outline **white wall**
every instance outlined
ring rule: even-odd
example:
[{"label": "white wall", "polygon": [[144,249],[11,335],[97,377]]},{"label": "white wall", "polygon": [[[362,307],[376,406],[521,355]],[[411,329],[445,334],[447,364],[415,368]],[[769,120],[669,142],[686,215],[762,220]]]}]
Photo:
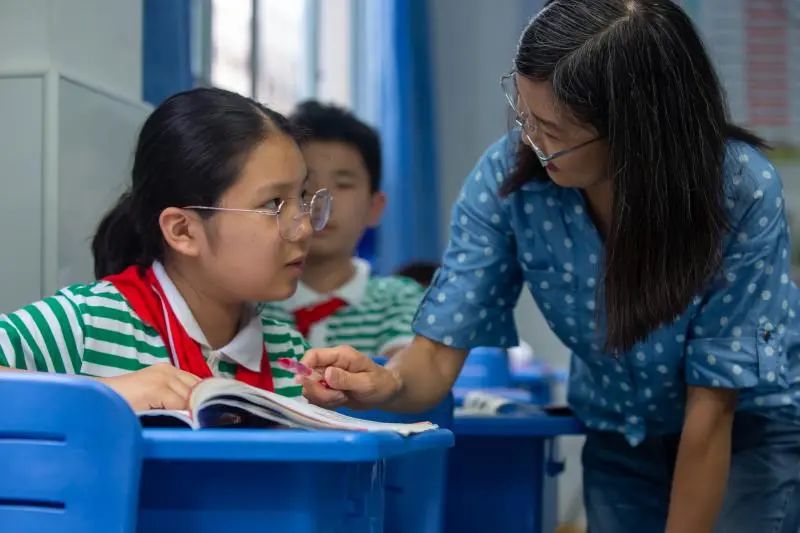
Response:
[{"label": "white wall", "polygon": [[3,0],[0,4],[0,72],[25,71],[55,68],[66,74],[90,81],[95,85],[124,98],[139,100],[141,95],[142,5],[141,0]]},{"label": "white wall", "polygon": [[49,0],[4,0],[0,6],[0,71],[4,72],[27,69],[35,69],[40,70],[47,67],[50,63],[49,56],[50,39],[49,32]]},{"label": "white wall", "polygon": [[[436,118],[440,181],[442,242],[447,242],[451,207],[456,199],[465,178],[485,149],[508,130],[507,105],[499,85],[500,77],[511,69],[518,39],[522,30],[543,3],[539,0],[508,0],[501,2],[487,2],[483,0],[437,0],[430,3],[431,8],[437,112]],[[524,291],[516,313],[521,338],[533,346],[538,356],[555,366],[564,367],[568,360],[567,351],[549,329],[529,294]]]},{"label": "white wall", "polygon": [[117,96],[136,101],[142,100],[142,0],[54,0],[51,5],[51,30],[53,61],[65,73],[91,82],[95,85]]},{"label": "white wall", "polygon": [[100,216],[128,180],[134,138],[150,107],[141,103],[141,0],[1,0],[0,5],[0,123],[0,226],[6,229],[0,237],[0,313],[9,311],[53,292],[66,283],[92,280],[91,257],[88,241]]},{"label": "white wall", "polygon": [[435,0],[430,3],[432,23],[434,79],[437,114],[436,118],[440,171],[440,191],[442,206],[441,223],[444,243],[447,237],[450,209],[457,196],[463,181],[485,148],[507,130],[506,104],[499,85],[500,77],[510,70],[519,35],[539,3],[535,0],[505,0],[501,2],[490,2],[483,0]]}]

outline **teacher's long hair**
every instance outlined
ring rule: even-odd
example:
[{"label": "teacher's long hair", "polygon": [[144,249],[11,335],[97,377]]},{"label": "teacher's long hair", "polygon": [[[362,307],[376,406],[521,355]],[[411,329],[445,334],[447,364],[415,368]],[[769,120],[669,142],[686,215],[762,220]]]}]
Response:
[{"label": "teacher's long hair", "polygon": [[[607,140],[610,152],[608,174],[613,180],[613,216],[605,245],[604,282],[598,289],[598,299],[603,298],[607,325],[606,350],[626,350],[681,314],[721,267],[723,237],[730,227],[724,210],[723,169],[726,141],[734,138],[762,148],[762,139],[730,122],[724,93],[701,40],[689,17],[670,0],[553,0],[530,22],[520,39],[514,64],[517,74],[535,81],[550,81],[556,98],[579,120],[592,126]],[[517,167],[500,189],[503,195],[511,194],[527,181],[549,179],[531,149],[521,142],[517,149]]]}]

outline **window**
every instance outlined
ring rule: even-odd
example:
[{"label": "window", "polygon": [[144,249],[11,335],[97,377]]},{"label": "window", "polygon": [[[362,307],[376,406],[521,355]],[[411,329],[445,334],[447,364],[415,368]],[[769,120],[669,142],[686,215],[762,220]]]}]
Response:
[{"label": "window", "polygon": [[353,21],[353,2],[349,0],[321,0],[320,4],[319,20],[318,63],[316,95],[320,100],[336,103],[351,108],[354,104],[352,96],[353,89],[352,82],[353,36],[354,32]]},{"label": "window", "polygon": [[798,0],[749,0],[745,2],[731,2],[727,0],[680,0],[680,4],[687,10],[701,33],[726,91],[733,121],[753,129],[762,136],[775,148],[768,156],[778,169],[783,181],[787,212],[794,239],[793,245],[795,276],[800,281],[800,242],[796,241],[800,233],[800,13]]},{"label": "window", "polygon": [[301,99],[314,98],[348,107],[354,107],[353,50],[356,28],[354,15],[359,0],[193,0],[193,34],[201,36],[193,41],[193,58],[200,58],[193,67],[198,84],[222,87],[255,98],[282,113],[288,113]]},{"label": "window", "polygon": [[301,0],[261,0],[257,2],[257,23],[255,28],[256,58],[254,62],[255,96],[258,100],[283,113],[289,112],[298,100],[309,92],[309,71],[306,66],[313,63],[313,47],[316,41],[313,34],[313,24],[309,19],[312,2]]},{"label": "window", "polygon": [[210,84],[253,97],[253,76],[251,60],[253,52],[253,26],[254,2],[250,0],[212,0],[211,9]]}]

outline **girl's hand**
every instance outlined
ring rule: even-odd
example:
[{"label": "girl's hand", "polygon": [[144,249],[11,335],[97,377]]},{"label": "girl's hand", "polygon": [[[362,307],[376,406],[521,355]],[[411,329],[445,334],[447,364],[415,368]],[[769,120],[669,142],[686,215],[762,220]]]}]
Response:
[{"label": "girl's hand", "polygon": [[187,410],[189,406],[189,399],[192,389],[200,380],[194,375],[178,369],[168,363],[162,363],[120,376],[109,378],[98,378],[98,380],[111,388],[126,400],[135,411],[153,409]]}]

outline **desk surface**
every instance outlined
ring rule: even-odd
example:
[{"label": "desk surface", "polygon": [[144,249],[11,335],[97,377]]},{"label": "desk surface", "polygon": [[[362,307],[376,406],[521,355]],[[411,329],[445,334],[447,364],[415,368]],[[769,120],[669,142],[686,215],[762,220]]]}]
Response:
[{"label": "desk surface", "polygon": [[583,427],[577,418],[570,416],[551,416],[543,414],[542,415],[474,416],[456,416],[454,420],[454,432],[457,438],[463,436],[494,436],[551,437],[563,435],[577,435],[585,433]]},{"label": "desk surface", "polygon": [[144,458],[148,460],[241,462],[256,461],[296,462],[303,461],[326,462],[355,462],[380,460],[423,451],[451,447],[454,442],[453,434],[447,430],[435,430],[407,437],[392,433],[377,433],[334,431],[314,431],[271,429],[204,429],[195,431],[187,429],[144,429],[143,433],[144,441]]}]

